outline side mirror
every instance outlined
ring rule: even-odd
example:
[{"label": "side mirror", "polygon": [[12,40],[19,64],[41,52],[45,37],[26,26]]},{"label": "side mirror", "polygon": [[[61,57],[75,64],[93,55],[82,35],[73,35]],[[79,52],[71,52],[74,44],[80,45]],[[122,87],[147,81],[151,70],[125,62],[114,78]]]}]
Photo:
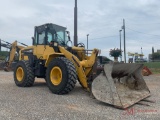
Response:
[{"label": "side mirror", "polygon": [[66,31],[68,39],[67,44],[67,46],[71,47],[72,46],[72,42],[70,38],[70,32],[68,31]]},{"label": "side mirror", "polygon": [[36,38],[32,37],[32,45],[35,45],[35,39]]},{"label": "side mirror", "polygon": [[68,38],[69,41],[71,41],[70,36],[70,32],[68,31],[66,31]]},{"label": "side mirror", "polygon": [[67,44],[68,47],[72,47],[72,41],[68,40],[66,44]]}]

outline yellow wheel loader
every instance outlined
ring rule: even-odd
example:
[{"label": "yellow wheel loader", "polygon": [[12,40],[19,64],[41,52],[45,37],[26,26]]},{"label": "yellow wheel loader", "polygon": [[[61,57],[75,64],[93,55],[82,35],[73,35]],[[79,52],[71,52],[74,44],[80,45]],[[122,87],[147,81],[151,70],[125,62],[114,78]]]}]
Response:
[{"label": "yellow wheel loader", "polygon": [[[17,41],[15,41],[12,43],[10,43],[6,41],[2,40],[4,42],[8,44],[2,44],[4,48],[5,47],[9,49],[9,53],[7,57],[6,55],[6,58],[4,62],[0,63],[0,69],[7,71],[7,72],[13,70],[14,66],[15,66],[16,62],[18,59],[18,54],[20,50],[21,49],[25,47],[26,46],[28,46],[24,44]],[[19,43],[23,45],[23,46],[17,44]]]},{"label": "yellow wheel loader", "polygon": [[70,47],[67,43],[70,41],[69,36],[67,38],[66,28],[61,26],[50,23],[35,27],[35,33],[33,39],[33,45],[24,48],[20,50],[19,55],[19,61],[16,66],[14,70],[14,80],[16,85],[20,87],[31,87],[34,83],[35,77],[40,78],[44,78],[46,81],[48,87],[52,93],[61,95],[66,94],[73,90],[75,86],[77,79],[82,87],[90,92],[92,92],[94,97],[99,100],[103,102],[108,103],[121,108],[125,108],[132,105],[137,102],[149,96],[150,92],[145,83],[142,77],[140,68],[141,70],[142,64],[116,64],[110,65],[112,64],[106,64],[103,71],[98,75],[96,73],[97,61],[98,49],[93,49],[90,55],[88,56],[83,44],[79,44],[79,46],[74,46]]}]

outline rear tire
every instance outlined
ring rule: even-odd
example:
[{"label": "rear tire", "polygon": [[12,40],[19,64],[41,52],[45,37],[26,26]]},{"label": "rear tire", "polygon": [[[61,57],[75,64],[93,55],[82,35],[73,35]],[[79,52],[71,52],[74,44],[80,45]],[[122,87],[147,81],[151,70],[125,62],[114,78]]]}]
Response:
[{"label": "rear tire", "polygon": [[58,57],[54,59],[53,59],[48,66],[46,73],[46,81],[48,86],[52,93],[57,94],[66,94],[73,90],[75,86],[77,79],[76,69],[75,68],[72,62],[69,60],[63,57]]},{"label": "rear tire", "polygon": [[34,74],[32,69],[29,64],[29,61],[26,61],[22,60],[24,61],[19,61],[16,66],[14,70],[14,80],[16,85],[20,87],[29,87],[33,85],[35,80]]}]

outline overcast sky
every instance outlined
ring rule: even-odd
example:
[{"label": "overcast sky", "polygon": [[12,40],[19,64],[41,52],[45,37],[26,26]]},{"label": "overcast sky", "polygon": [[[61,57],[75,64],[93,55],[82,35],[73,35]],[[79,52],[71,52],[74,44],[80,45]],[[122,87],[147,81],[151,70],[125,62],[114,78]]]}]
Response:
[{"label": "overcast sky", "polygon": [[[89,34],[89,49],[97,48],[102,50],[101,54],[105,56],[109,57],[109,50],[115,48],[119,48],[120,44],[119,35],[119,31],[123,23],[123,18],[125,19],[126,25],[126,51],[135,53],[136,52],[141,53],[141,46],[143,52],[145,56],[143,57],[148,57],[148,54],[152,52],[152,45],[155,50],[160,49],[160,0],[78,0],[78,38],[79,42],[86,44],[86,35]],[[9,42],[16,40],[20,41],[31,46],[32,42],[31,38],[34,34],[34,27],[46,23],[52,23],[60,25],[66,27],[71,33],[71,37],[73,41],[74,19],[74,0],[11,0],[0,0],[0,38]],[[122,34],[122,48],[123,46],[123,32]]]}]

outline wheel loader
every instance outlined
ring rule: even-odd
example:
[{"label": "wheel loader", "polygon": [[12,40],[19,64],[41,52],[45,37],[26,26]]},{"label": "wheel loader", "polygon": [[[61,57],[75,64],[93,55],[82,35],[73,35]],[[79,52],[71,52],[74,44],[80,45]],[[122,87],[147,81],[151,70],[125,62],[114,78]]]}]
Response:
[{"label": "wheel loader", "polygon": [[[5,42],[8,44],[2,44],[4,48],[5,47],[9,49],[9,53],[8,56],[7,55],[5,61],[0,63],[0,69],[4,70],[8,72],[8,71],[12,71],[14,68],[18,58],[16,57],[20,56],[18,54],[20,50],[21,49],[25,47],[26,46],[28,46],[23,43],[21,43],[15,40],[13,43],[9,43],[9,42],[3,40],[3,42]],[[23,45],[18,45],[18,43],[22,44]]]},{"label": "wheel loader", "polygon": [[50,91],[55,94],[61,95],[66,94],[70,92],[74,89],[76,83],[78,80],[82,88],[92,93],[94,97],[98,100],[112,105],[121,108],[126,108],[143,99],[149,96],[150,92],[141,74],[141,69],[143,65],[139,64],[119,64],[121,63],[105,64],[104,69],[98,76],[96,72],[98,49],[93,49],[89,56],[85,53],[87,53],[84,47],[84,44],[81,43],[76,46],[69,46],[68,44],[70,41],[69,32],[66,32],[66,28],[52,23],[48,23],[40,26],[36,26],[33,39],[33,45],[24,48],[19,51],[19,61],[16,66],[14,70],[14,80],[16,85],[20,87],[29,87],[33,85],[35,80],[35,77],[40,78],[44,78]]}]

